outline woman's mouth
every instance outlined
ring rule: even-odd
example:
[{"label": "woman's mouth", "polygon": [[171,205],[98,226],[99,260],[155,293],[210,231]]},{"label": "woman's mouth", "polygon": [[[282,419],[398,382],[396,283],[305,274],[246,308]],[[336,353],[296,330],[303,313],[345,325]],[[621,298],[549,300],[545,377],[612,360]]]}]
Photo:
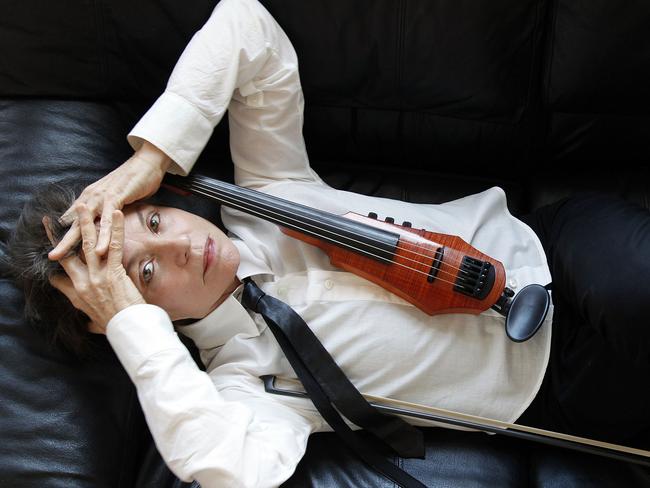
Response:
[{"label": "woman's mouth", "polygon": [[208,270],[215,258],[215,254],[214,241],[208,236],[204,247],[203,260],[203,275],[204,277]]}]

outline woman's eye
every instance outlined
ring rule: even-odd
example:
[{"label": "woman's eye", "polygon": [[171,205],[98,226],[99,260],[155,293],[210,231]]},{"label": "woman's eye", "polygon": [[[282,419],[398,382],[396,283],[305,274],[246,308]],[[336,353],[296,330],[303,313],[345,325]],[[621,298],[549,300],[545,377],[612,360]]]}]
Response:
[{"label": "woman's eye", "polygon": [[142,270],[142,278],[144,282],[148,284],[151,280],[153,276],[154,270],[154,268],[153,261],[148,261],[144,266]]},{"label": "woman's eye", "polygon": [[159,213],[155,213],[151,215],[149,222],[150,227],[152,231],[157,232],[160,224],[160,217]]}]

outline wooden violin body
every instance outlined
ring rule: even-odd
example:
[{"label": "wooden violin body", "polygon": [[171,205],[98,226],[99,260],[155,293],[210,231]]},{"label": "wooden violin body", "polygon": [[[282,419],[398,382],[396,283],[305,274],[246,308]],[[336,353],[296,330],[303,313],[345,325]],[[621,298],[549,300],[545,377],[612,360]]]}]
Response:
[{"label": "wooden violin body", "polygon": [[505,288],[505,270],[500,262],[477,250],[459,237],[412,228],[407,222],[397,226],[390,217],[381,222],[373,212],[367,217],[354,213],[337,215],[257,191],[198,175],[183,178],[166,176],[166,185],[176,191],[181,190],[208,197],[222,204],[277,224],[285,234],[319,247],[327,253],[333,265],[371,281],[409,302],[428,314],[455,313],[478,314],[491,307],[506,315],[511,291]]},{"label": "wooden violin body", "polygon": [[282,227],[284,233],[318,247],[328,254],[333,265],[362,277],[384,288],[416,306],[427,314],[454,313],[467,313],[478,314],[494,305],[500,297],[505,287],[506,277],[502,263],[479,251],[457,236],[436,233],[383,221],[353,213],[347,213],[343,217],[359,223],[398,234],[399,238],[394,257],[390,261],[377,259],[366,254],[354,253],[338,246],[300,232]]}]

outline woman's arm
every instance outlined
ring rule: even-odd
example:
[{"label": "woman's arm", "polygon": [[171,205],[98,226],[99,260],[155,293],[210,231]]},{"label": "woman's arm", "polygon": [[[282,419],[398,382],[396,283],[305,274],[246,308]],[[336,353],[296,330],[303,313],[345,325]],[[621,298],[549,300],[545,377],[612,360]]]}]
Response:
[{"label": "woman's arm", "polygon": [[202,29],[198,31],[188,45],[174,68],[165,91],[129,134],[129,141],[136,150],[145,139],[162,150],[178,164],[181,173],[188,174],[225,112],[229,110],[230,143],[237,183],[247,186],[259,186],[276,179],[319,180],[310,169],[302,134],[303,114],[303,98],[299,78],[297,57],[289,39],[265,8],[255,0],[222,0]]},{"label": "woman's arm", "polygon": [[277,486],[290,477],[304,452],[309,434],[316,428],[318,421],[277,402],[262,393],[243,396],[248,400],[230,402],[217,390],[208,374],[199,370],[185,347],[178,338],[165,312],[154,305],[136,305],[125,310],[114,317],[107,326],[107,337],[137,388],[138,396],[157,447],[168,466],[182,481],[197,480],[203,488],[240,487],[268,487]]},{"label": "woman's arm", "polygon": [[60,260],[80,238],[76,207],[84,203],[94,217],[101,214],[100,234],[97,252],[100,256],[106,253],[110,234],[112,211],[154,193],[158,188],[165,172],[188,174],[226,111],[230,110],[231,151],[236,168],[235,175],[237,183],[246,186],[260,186],[278,179],[321,181],[310,168],[302,135],[303,105],[296,54],[288,38],[274,19],[256,0],[222,0],[202,29],[195,34],[174,68],[165,91],[131,131],[127,138],[136,151],[132,157],[108,175],[86,189],[66,214],[65,220],[72,228],[50,254],[50,259]]}]

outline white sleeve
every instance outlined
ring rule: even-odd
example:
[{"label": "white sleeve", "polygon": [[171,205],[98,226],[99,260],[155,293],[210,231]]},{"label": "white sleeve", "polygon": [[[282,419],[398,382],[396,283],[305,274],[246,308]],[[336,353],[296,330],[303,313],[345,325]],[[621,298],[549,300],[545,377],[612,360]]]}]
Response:
[{"label": "white sleeve", "polygon": [[235,167],[235,181],[242,186],[261,186],[275,180],[321,181],[310,168],[302,133],[304,101],[299,78],[297,57],[289,39],[265,8],[255,0],[222,0],[216,7],[208,21],[193,37],[174,68],[165,91],[127,136],[135,150],[146,140],[163,150],[177,165],[170,171],[182,174],[189,173],[216,126],[228,108],[231,152]]},{"label": "white sleeve", "polygon": [[199,369],[176,334],[166,313],[157,306],[144,304],[129,307],[116,315],[107,325],[107,338],[136,387],[139,399],[156,445],[166,463],[177,477],[184,481],[197,480],[203,488],[240,487],[276,487],[291,476],[305,450],[309,434],[316,428],[317,419],[309,419],[298,411],[275,401],[263,393],[237,396],[248,400],[228,401],[216,388],[208,374]]}]

